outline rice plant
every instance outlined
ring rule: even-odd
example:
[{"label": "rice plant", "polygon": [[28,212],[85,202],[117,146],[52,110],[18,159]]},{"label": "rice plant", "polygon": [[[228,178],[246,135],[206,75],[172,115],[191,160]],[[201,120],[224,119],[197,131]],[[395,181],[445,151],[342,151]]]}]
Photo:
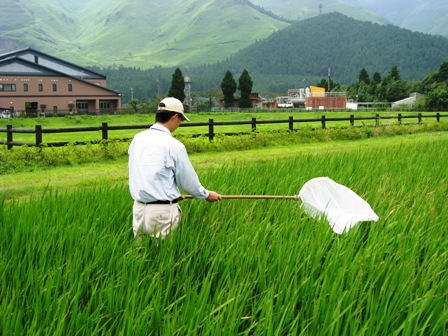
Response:
[{"label": "rice plant", "polygon": [[446,139],[433,139],[396,146],[364,148],[340,152],[318,152],[265,163],[229,165],[200,173],[204,185],[223,194],[263,194],[296,195],[307,180],[319,176],[328,176],[352,189],[369,202],[381,219],[375,223],[361,223],[344,235],[335,235],[324,219],[314,219],[304,215],[299,203],[289,200],[227,200],[212,204],[203,201],[185,200],[181,203],[184,216],[181,226],[163,243],[145,239],[138,245],[132,237],[131,203],[126,184],[100,185],[64,192],[49,191],[45,194],[18,201],[3,202],[0,212],[1,234],[1,330],[4,335],[341,335],[442,335],[446,333],[448,317],[448,212],[446,204],[448,197],[448,143]]}]

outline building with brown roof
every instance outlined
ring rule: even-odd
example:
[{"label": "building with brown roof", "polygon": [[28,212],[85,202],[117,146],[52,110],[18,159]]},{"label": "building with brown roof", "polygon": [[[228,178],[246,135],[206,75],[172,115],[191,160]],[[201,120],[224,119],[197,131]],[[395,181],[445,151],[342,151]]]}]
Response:
[{"label": "building with brown roof", "polygon": [[26,48],[0,55],[0,110],[11,110],[15,116],[42,114],[55,114],[60,115],[80,113],[98,114],[103,113],[110,113],[121,110],[121,94],[106,87],[106,77],[82,67],[30,48]]}]

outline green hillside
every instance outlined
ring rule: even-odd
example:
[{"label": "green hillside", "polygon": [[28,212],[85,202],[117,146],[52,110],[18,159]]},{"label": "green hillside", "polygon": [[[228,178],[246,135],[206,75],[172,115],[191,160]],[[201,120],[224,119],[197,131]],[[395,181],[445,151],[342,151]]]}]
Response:
[{"label": "green hillside", "polygon": [[[351,84],[357,80],[360,70],[364,67],[372,76],[376,71],[385,76],[393,66],[397,66],[403,80],[421,80],[432,71],[437,71],[442,63],[448,59],[448,39],[442,37],[413,32],[390,25],[382,25],[358,21],[337,13],[330,13],[298,22],[246,48],[224,61],[197,67],[181,66],[182,74],[192,76],[192,91],[204,93],[211,88],[218,88],[227,70],[231,70],[237,80],[243,69],[247,69],[254,82],[253,90],[264,94],[285,92],[290,88],[296,88],[315,84],[327,76],[328,67],[330,65],[332,80],[340,84]],[[128,96],[130,88],[134,88],[134,97],[148,97],[158,92],[157,82],[160,87],[160,92],[167,92],[174,68],[159,67],[143,71],[132,68],[112,69],[94,69],[108,76],[108,85]]]},{"label": "green hillside", "polygon": [[[71,62],[87,66],[111,66],[138,67],[146,69],[156,66],[192,66],[224,60],[238,51],[288,26],[294,20],[317,15],[317,7],[313,0],[306,0],[301,3],[299,12],[295,15],[286,15],[271,3],[267,8],[262,1],[234,0],[221,1],[199,0],[174,0],[167,2],[156,0],[78,0],[28,0],[26,1],[0,2],[0,53],[29,46]],[[374,14],[363,9],[344,4],[342,0],[332,0],[325,6],[325,10],[332,8],[362,20],[370,20],[376,22],[385,22]],[[281,8],[285,8],[283,1],[276,1]]]},{"label": "green hillside", "polygon": [[448,35],[448,2],[441,0],[430,0],[423,2],[415,0],[386,1],[334,0],[323,1],[307,0],[300,1],[288,0],[229,0],[225,1],[211,0],[175,0],[164,2],[157,0],[29,0],[25,1],[0,1],[0,54],[29,46],[71,62],[86,66],[120,66],[147,69],[157,66],[196,66],[225,60],[232,55],[257,41],[263,40],[271,34],[289,26],[291,22],[333,12],[338,12],[358,20],[382,24],[391,22],[395,25],[434,34]]},{"label": "green hillside", "polygon": [[122,0],[104,1],[81,1],[76,5],[66,0],[58,2],[46,0],[30,0],[25,2],[0,3],[0,22],[9,22],[1,26],[0,44],[19,47],[30,46],[64,59],[84,65],[97,65],[104,66],[113,65],[136,66],[144,68],[150,68],[155,66],[188,65],[211,63],[224,58],[249,45],[255,41],[289,25],[286,21],[259,9],[248,1],[239,0],[219,1],[197,0],[173,0],[163,3],[157,0],[144,0],[126,1]]},{"label": "green hillside", "polygon": [[[164,3],[158,0],[77,0],[30,0],[26,1],[0,2],[0,53],[29,46],[71,62],[92,67],[108,76],[108,86],[126,94],[133,87],[135,96],[140,98],[168,90],[173,69],[178,66],[193,79],[192,89],[199,93],[219,86],[225,72],[230,69],[236,78],[247,68],[254,81],[254,90],[264,93],[285,92],[288,88],[314,84],[327,75],[327,67],[331,67],[332,80],[342,84],[349,84],[356,80],[360,70],[365,67],[370,74],[377,71],[383,75],[394,65],[398,66],[404,80],[422,80],[430,71],[435,71],[448,55],[447,39],[439,36],[417,33],[390,25],[384,25],[382,20],[367,10],[348,6],[348,0],[332,0],[324,3],[323,13],[334,7],[339,11],[346,11],[347,15],[359,17],[362,22],[334,12],[317,16],[319,8],[313,0],[304,0],[299,7],[291,0],[280,0],[275,2],[238,0],[221,1],[199,0],[175,0]],[[278,8],[289,8],[289,16],[282,16]],[[306,16],[314,16],[300,21],[289,21]]]},{"label": "green hillside", "polygon": [[225,61],[210,67],[205,71],[201,68],[189,69],[189,74],[201,82],[206,71],[208,78],[214,72],[220,81],[226,68],[230,69],[237,77],[245,67],[263,91],[281,92],[289,87],[279,90],[284,84],[298,86],[305,80],[309,84],[313,79],[326,77],[330,65],[332,79],[342,84],[349,84],[356,81],[361,69],[365,68],[372,74],[377,71],[381,74],[387,73],[393,65],[397,65],[404,80],[422,80],[429,72],[434,71],[448,58],[448,38],[413,32],[390,25],[383,25],[358,21],[338,13],[331,13],[300,21],[239,52]]}]

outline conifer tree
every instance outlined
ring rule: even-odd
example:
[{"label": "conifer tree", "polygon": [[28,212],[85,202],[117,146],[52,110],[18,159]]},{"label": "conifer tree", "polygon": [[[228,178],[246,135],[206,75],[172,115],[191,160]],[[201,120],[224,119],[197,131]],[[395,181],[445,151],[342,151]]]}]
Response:
[{"label": "conifer tree", "polygon": [[389,78],[393,81],[397,81],[401,80],[401,77],[400,72],[397,66],[395,64],[391,69],[389,73]]},{"label": "conifer tree", "polygon": [[380,73],[377,71],[376,71],[373,76],[372,79],[372,84],[377,85],[381,83],[382,79]]},{"label": "conifer tree", "polygon": [[235,93],[237,88],[237,84],[230,70],[227,70],[221,84],[221,88],[224,96],[224,107],[228,108],[233,106],[234,97],[234,93]]},{"label": "conifer tree", "polygon": [[185,83],[183,75],[180,69],[178,68],[177,67],[172,76],[172,80],[171,85],[169,89],[168,94],[169,97],[173,97],[178,99],[182,102],[184,102],[186,96],[184,91],[185,87]]},{"label": "conifer tree", "polygon": [[370,84],[370,79],[367,70],[364,68],[363,67],[359,74],[358,81],[359,83],[363,82],[368,85]]},{"label": "conifer tree", "polygon": [[242,108],[248,108],[252,107],[252,105],[250,97],[251,91],[252,93],[253,82],[247,70],[245,68],[239,78],[239,84],[238,88],[241,92],[241,96],[239,102],[239,107]]},{"label": "conifer tree", "polygon": [[382,80],[380,73],[377,71],[376,71],[373,76],[369,86],[369,91],[370,95],[372,95],[374,100],[378,100],[378,93],[379,85],[381,84]]}]

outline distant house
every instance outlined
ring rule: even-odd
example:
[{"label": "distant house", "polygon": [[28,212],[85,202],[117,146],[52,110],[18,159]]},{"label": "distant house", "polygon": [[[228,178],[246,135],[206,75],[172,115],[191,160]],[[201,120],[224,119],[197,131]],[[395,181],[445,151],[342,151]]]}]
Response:
[{"label": "distant house", "polygon": [[415,92],[412,92],[409,97],[392,103],[391,105],[392,109],[394,109],[410,107],[414,106],[417,100],[423,97],[423,95],[419,93]]},{"label": "distant house", "polygon": [[[259,93],[255,92],[252,92],[250,95],[251,104],[251,108],[255,108],[259,106],[263,101],[263,98],[260,97]],[[239,108],[239,98],[235,98],[233,102],[232,108]],[[224,100],[225,99],[220,99],[220,104],[221,108],[224,108],[225,103]]]},{"label": "distant house", "polygon": [[88,113],[93,114],[114,112],[121,109],[121,96],[117,91],[106,88],[106,77],[82,67],[30,48],[26,48],[0,55],[0,110],[10,110],[14,115],[53,114],[61,114]]}]

